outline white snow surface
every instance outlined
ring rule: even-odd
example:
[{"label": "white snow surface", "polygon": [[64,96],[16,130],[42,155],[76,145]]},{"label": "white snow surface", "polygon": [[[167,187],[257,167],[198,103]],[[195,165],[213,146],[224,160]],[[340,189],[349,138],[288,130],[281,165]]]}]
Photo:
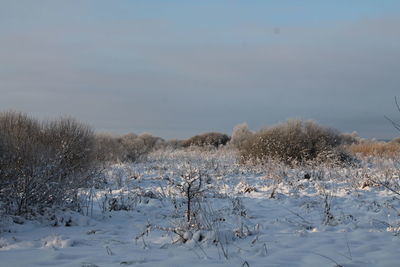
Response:
[{"label": "white snow surface", "polygon": [[[39,266],[79,266],[83,267],[130,266],[329,266],[400,266],[400,200],[398,195],[382,186],[364,182],[372,177],[386,182],[398,181],[399,161],[370,159],[352,167],[313,166],[292,168],[276,163],[255,167],[247,167],[237,164],[233,153],[228,151],[200,152],[193,151],[185,152],[164,151],[152,154],[146,162],[131,164],[117,164],[110,167],[103,177],[107,182],[102,187],[82,190],[83,211],[79,213],[68,211],[53,211],[52,216],[44,216],[30,220],[19,217],[2,216],[0,239],[0,267]],[[187,202],[180,189],[182,175],[190,171],[202,175],[204,189],[196,198],[196,217],[201,223],[200,227],[187,227],[185,213]],[[306,173],[310,174],[310,179],[304,179]]]}]

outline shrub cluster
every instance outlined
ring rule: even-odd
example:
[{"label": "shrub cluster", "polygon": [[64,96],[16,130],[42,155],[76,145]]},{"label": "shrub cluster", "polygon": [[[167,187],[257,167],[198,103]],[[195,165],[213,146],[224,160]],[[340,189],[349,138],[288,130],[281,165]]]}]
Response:
[{"label": "shrub cluster", "polygon": [[165,141],[164,147],[167,149],[174,150],[179,149],[183,147],[184,140],[173,139]]},{"label": "shrub cluster", "polygon": [[228,135],[222,133],[214,132],[209,132],[211,133],[206,133],[199,135],[194,136],[188,139],[183,142],[183,147],[188,147],[192,146],[205,147],[210,146],[218,148],[220,146],[226,145],[229,142],[230,138]]},{"label": "shrub cluster", "polygon": [[95,139],[95,151],[96,159],[101,162],[105,163],[114,162],[121,162],[125,160],[126,156],[126,150],[123,145],[118,138],[108,134],[96,134]]},{"label": "shrub cluster", "polygon": [[130,134],[121,137],[119,140],[125,150],[125,160],[131,161],[133,162],[145,158],[150,152],[160,148],[164,146],[164,141],[162,138],[153,136],[145,133],[140,135]]},{"label": "shrub cluster", "polygon": [[242,161],[263,161],[271,159],[278,160],[288,163],[296,162],[300,163],[313,160],[324,161],[332,159],[341,161],[349,159],[347,154],[338,147],[342,144],[342,138],[338,131],[320,126],[313,121],[289,120],[288,122],[268,128],[263,129],[252,135],[246,140],[240,148],[240,156]]},{"label": "shrub cluster", "polygon": [[104,134],[100,134],[96,135],[96,158],[103,162],[122,162],[127,161],[134,162],[139,160],[143,160],[149,153],[157,149],[167,146],[170,143],[165,142],[162,138],[153,136],[149,134],[144,134],[138,135],[131,133],[120,137],[114,137],[110,135]]},{"label": "shrub cluster", "polygon": [[29,213],[36,209],[68,204],[73,205],[79,188],[88,184],[93,173],[97,166],[94,155],[95,140],[93,131],[89,127],[70,118],[64,118],[59,120],[47,122],[40,122],[22,113],[13,112],[0,113],[0,203],[8,214],[18,214]]}]

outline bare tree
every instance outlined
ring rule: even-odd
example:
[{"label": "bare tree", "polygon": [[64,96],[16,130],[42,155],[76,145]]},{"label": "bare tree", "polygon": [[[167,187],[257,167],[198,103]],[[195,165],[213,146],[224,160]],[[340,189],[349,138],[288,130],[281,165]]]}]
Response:
[{"label": "bare tree", "polygon": [[[400,131],[400,124],[398,123],[386,116],[384,116],[392,125],[396,130]],[[398,102],[397,97],[394,97],[395,103],[395,105],[399,113],[400,113],[400,106]]]}]

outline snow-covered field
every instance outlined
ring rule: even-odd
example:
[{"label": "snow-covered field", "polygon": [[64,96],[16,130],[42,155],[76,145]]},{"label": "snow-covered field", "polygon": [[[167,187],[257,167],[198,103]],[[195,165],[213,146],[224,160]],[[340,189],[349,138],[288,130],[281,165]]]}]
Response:
[{"label": "snow-covered field", "polygon": [[[34,266],[80,266],[91,267],[100,266],[338,266],[400,266],[400,204],[398,184],[400,162],[389,159],[364,159],[359,165],[350,167],[311,166],[291,168],[278,163],[272,163],[262,167],[247,167],[237,164],[233,153],[224,150],[213,152],[157,152],[150,156],[148,161],[130,165],[121,164],[110,167],[105,174],[102,183],[94,189],[82,191],[82,214],[65,211],[49,211],[49,215],[29,220],[17,217],[2,217],[0,240],[0,267]],[[188,195],[191,202],[190,224],[187,222]]]}]

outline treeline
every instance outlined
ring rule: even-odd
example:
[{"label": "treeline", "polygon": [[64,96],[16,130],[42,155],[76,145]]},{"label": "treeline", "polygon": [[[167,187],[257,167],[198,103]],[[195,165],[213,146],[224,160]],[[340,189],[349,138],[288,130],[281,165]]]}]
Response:
[{"label": "treeline", "polygon": [[94,186],[95,181],[105,164],[120,162],[134,162],[145,159],[150,152],[159,149],[176,149],[194,146],[211,146],[216,147],[224,145],[229,141],[229,137],[223,134],[213,133],[194,137],[187,140],[163,140],[162,138],[146,134],[137,135],[133,133],[117,137],[105,134],[97,134],[87,125],[67,117],[50,121],[40,121],[23,113],[11,111],[0,113],[0,213],[11,214],[28,214],[43,213],[45,209],[60,206],[67,207],[74,210],[80,210],[79,192],[81,188]]},{"label": "treeline", "polygon": [[90,127],[71,118],[63,118],[51,121],[40,121],[25,114],[13,111],[0,113],[0,206],[3,212],[10,214],[40,213],[44,209],[60,205],[77,210],[81,208],[77,200],[80,188],[94,186],[94,181],[105,164],[116,162],[131,162],[146,160],[146,156],[153,151],[160,149],[191,149],[195,148],[210,149],[226,148],[236,150],[241,163],[262,163],[272,159],[290,163],[302,163],[310,161],[328,161],[348,162],[351,158],[343,145],[360,142],[356,136],[344,135],[333,129],[324,127],[309,121],[294,120],[275,126],[262,129],[256,132],[250,131],[245,123],[235,127],[231,137],[225,134],[213,132],[194,136],[186,140],[167,140],[149,134],[116,136],[95,133]]},{"label": "treeline", "polygon": [[121,161],[124,162],[128,161],[133,162],[141,160],[145,160],[147,155],[151,152],[160,149],[176,149],[192,147],[217,148],[226,145],[230,139],[229,135],[213,132],[195,136],[186,140],[169,140],[167,141],[159,137],[148,134],[137,135],[132,133],[119,137],[106,134],[100,134],[96,135],[96,156],[98,160],[105,162],[117,162]]}]

